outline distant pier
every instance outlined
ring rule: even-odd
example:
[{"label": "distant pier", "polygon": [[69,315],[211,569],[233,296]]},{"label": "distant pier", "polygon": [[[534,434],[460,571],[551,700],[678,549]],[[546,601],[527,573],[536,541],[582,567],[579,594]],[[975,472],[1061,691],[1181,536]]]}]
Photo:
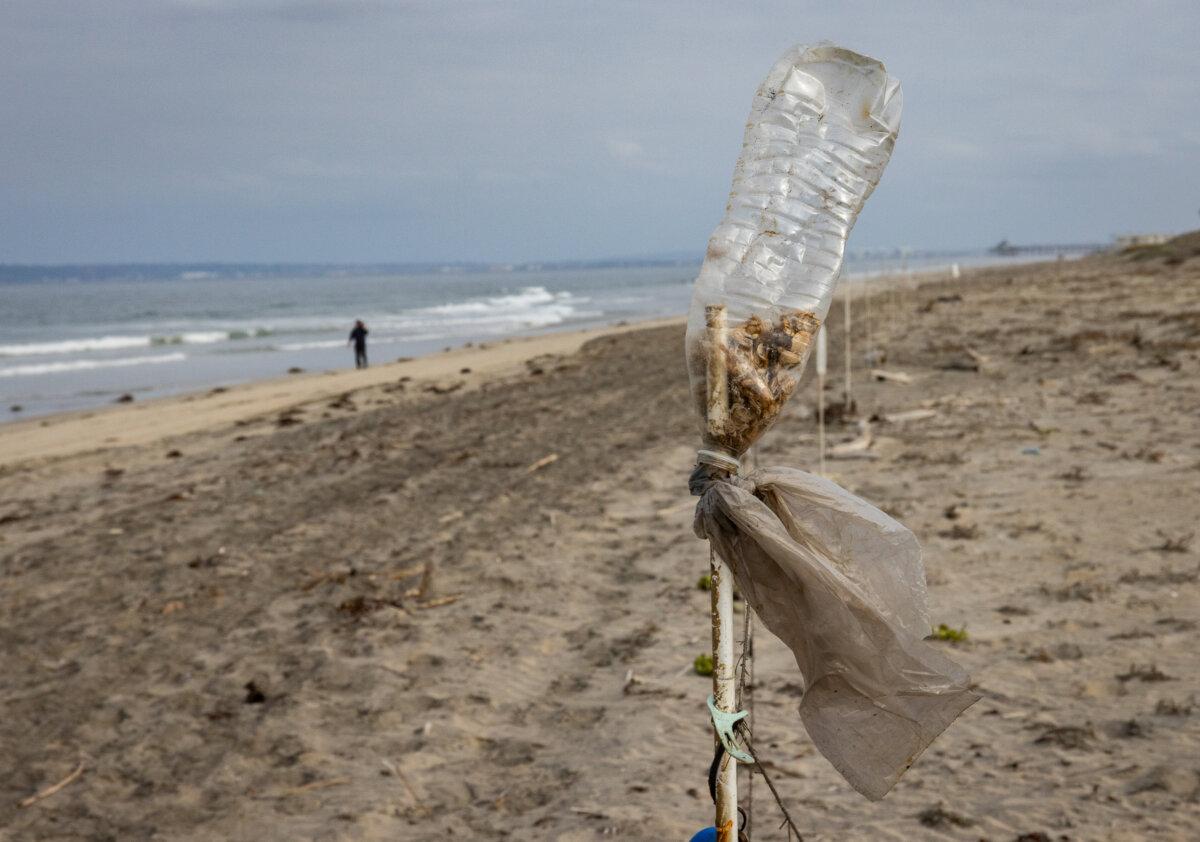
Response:
[{"label": "distant pier", "polygon": [[1082,244],[1038,244],[1020,245],[1011,243],[1006,239],[989,249],[990,253],[1003,256],[1013,256],[1025,254],[1072,254],[1102,252],[1112,248],[1112,244],[1098,244],[1094,243]]}]

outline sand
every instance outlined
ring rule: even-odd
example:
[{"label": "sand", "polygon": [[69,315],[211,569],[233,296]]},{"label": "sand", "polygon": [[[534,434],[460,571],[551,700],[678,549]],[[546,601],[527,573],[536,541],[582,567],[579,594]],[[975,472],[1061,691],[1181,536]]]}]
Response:
[{"label": "sand", "polygon": [[575,331],[542,334],[450,349],[442,353],[356,370],[315,372],[298,371],[284,378],[216,388],[206,392],[153,400],[131,406],[122,405],[29,419],[0,425],[0,467],[15,463],[153,443],[185,434],[244,425],[269,415],[334,399],[349,392],[416,381],[417,390],[440,393],[475,388],[484,381],[509,374],[535,356],[572,354],[590,339],[674,322],[670,319],[633,325],[625,324]]},{"label": "sand", "polygon": [[[691,673],[692,659],[708,648],[708,595],[696,588],[708,549],[692,535],[686,483],[698,437],[683,372],[682,323],[463,350],[362,373],[319,375],[0,428],[0,838],[18,840],[199,840],[684,839],[709,822],[707,680]],[[856,358],[854,393],[862,418],[873,417],[867,458],[828,461],[831,475],[912,526],[924,544],[935,622],[967,630],[967,641],[938,643],[970,669],[984,698],[944,734],[882,803],[854,794],[806,740],[795,712],[798,677],[786,649],[763,632],[756,638],[755,738],[808,840],[1188,840],[1200,837],[1200,564],[1194,540],[1200,475],[1200,264],[1106,259],[966,273],[961,281],[885,290],[856,310],[855,346],[913,382],[875,381]],[[757,454],[764,463],[816,466],[812,371]],[[783,838],[763,784],[754,782],[755,839]],[[840,313],[831,314],[831,375],[841,372]],[[832,444],[860,436],[858,426],[832,423]],[[26,807],[17,805],[65,779],[67,784]],[[836,404],[843,383],[832,375],[827,398]]]}]

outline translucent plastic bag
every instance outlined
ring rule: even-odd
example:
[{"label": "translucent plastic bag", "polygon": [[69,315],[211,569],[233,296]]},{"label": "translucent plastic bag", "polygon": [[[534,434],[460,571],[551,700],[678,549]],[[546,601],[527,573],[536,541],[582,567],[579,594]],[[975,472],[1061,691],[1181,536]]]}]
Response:
[{"label": "translucent plastic bag", "polygon": [[793,48],[776,63],[755,95],[724,219],[710,237],[705,260],[695,284],[686,340],[688,369],[706,447],[738,457],[772,424],[797,383],[815,334],[828,311],[849,231],[889,160],[900,124],[901,88],[878,61],[832,45]]},{"label": "translucent plastic bag", "polygon": [[931,632],[921,551],[914,535],[897,521],[828,480],[790,468],[769,468],[731,479],[702,465],[693,476],[693,491],[701,494],[694,527],[698,536],[708,539],[733,573],[739,590],[767,628],[792,650],[805,683],[799,713],[815,746],[857,791],[873,800],[881,799],[923,751],[965,709],[978,700],[963,669],[922,639]]}]

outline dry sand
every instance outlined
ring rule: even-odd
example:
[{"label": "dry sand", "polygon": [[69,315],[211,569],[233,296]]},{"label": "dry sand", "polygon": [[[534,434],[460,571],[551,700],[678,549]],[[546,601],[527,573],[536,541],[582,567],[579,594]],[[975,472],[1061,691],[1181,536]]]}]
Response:
[{"label": "dry sand", "polygon": [[626,324],[569,332],[550,333],[448,350],[444,353],[356,370],[309,373],[299,370],[285,378],[212,389],[208,392],[154,400],[143,403],[65,413],[10,423],[0,427],[0,467],[11,464],[153,443],[190,433],[217,431],[254,422],[270,415],[329,401],[373,387],[387,387],[385,393],[402,392],[412,380],[417,390],[442,394],[473,388],[488,380],[513,373],[535,356],[572,354],[592,338],[672,323],[674,319],[630,325]]},{"label": "dry sand", "polygon": [[[708,648],[708,595],[696,588],[708,551],[691,533],[686,481],[697,440],[683,368],[681,323],[592,337],[549,337],[357,373],[320,376],[0,429],[0,838],[7,840],[199,840],[684,839],[709,822],[707,680],[691,673],[692,658]],[[1200,264],[1098,260],[968,273],[962,281],[880,293],[857,311],[856,346],[886,351],[886,369],[911,375],[912,384],[871,381],[855,360],[860,416],[933,409],[928,419],[873,423],[872,460],[829,461],[834,478],[903,519],[924,542],[935,622],[968,629],[968,641],[951,645],[984,694],[879,804],[862,800],[809,745],[794,714],[798,677],[785,649],[764,633],[757,638],[756,740],[808,840],[1189,840],[1200,838],[1200,586],[1195,533],[1200,475]],[[816,459],[811,374],[758,454],[764,462],[812,467]],[[784,838],[762,781],[755,781],[755,839]],[[831,373],[840,372],[840,314],[831,314]],[[63,787],[24,808],[18,803],[67,778]],[[833,424],[832,441],[855,437],[854,426]]]}]

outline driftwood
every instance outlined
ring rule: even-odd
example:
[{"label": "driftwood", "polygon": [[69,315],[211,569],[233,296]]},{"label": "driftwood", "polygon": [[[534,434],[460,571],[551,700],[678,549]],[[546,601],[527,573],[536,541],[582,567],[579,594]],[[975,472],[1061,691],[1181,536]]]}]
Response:
[{"label": "driftwood", "polygon": [[263,793],[256,797],[268,799],[282,799],[328,788],[348,785],[353,782],[348,778],[338,778],[313,781],[302,785],[283,789],[269,793]]},{"label": "driftwood", "polygon": [[990,361],[988,357],[966,346],[960,352],[937,367],[944,370],[968,371],[973,372],[981,372],[989,365]]},{"label": "driftwood", "polygon": [[874,438],[869,421],[863,419],[859,424],[859,436],[851,441],[836,445],[830,449],[829,454],[830,458],[847,459],[873,459],[878,458],[878,454],[870,451]]},{"label": "driftwood", "polygon": [[882,420],[888,423],[900,423],[912,421],[926,420],[935,417],[939,414],[937,410],[931,409],[915,409],[911,410],[903,411],[892,413],[886,413],[881,416]]},{"label": "driftwood", "polygon": [[386,759],[381,762],[388,772],[399,780],[406,790],[414,805],[420,809],[422,813],[427,813],[429,809],[400,767]]},{"label": "driftwood", "polygon": [[81,776],[85,768],[84,762],[80,761],[76,768],[64,778],[52,785],[20,801],[18,806],[21,808],[26,808],[38,802],[55,794],[67,786]]},{"label": "driftwood", "polygon": [[526,468],[526,473],[532,473],[555,462],[559,459],[559,453],[552,453],[539,459]]},{"label": "driftwood", "polygon": [[[416,568],[410,568],[414,576],[418,571],[420,574],[420,579],[417,586],[408,588],[404,593],[405,598],[414,597],[419,600],[424,600],[428,598],[429,594],[432,590],[434,567],[432,561],[426,561],[423,566]],[[397,575],[392,578],[400,578]]]},{"label": "driftwood", "polygon": [[705,444],[739,457],[772,425],[784,404],[795,390],[800,370],[805,362],[821,323],[813,312],[793,311],[782,315],[772,324],[755,315],[731,329],[727,324],[725,306],[711,305],[705,308],[706,331],[701,346],[692,352],[697,356],[691,370],[708,372],[702,384],[697,383],[696,400],[706,420]]}]

